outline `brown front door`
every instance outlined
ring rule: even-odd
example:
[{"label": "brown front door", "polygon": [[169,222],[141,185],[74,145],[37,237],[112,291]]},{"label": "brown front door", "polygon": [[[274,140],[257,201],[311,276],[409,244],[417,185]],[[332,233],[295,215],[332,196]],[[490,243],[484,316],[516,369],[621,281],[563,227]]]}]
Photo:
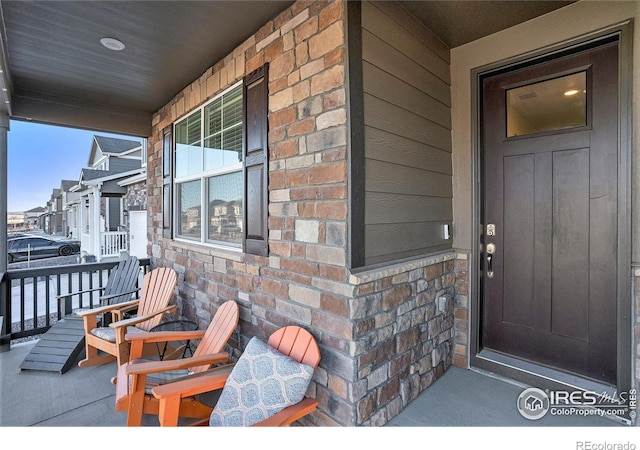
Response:
[{"label": "brown front door", "polygon": [[618,48],[615,42],[486,78],[483,82],[482,107],[483,154],[482,159],[482,215],[483,237],[481,303],[481,347],[504,355],[600,382],[616,385],[617,331],[616,311],[617,291],[618,86]]}]

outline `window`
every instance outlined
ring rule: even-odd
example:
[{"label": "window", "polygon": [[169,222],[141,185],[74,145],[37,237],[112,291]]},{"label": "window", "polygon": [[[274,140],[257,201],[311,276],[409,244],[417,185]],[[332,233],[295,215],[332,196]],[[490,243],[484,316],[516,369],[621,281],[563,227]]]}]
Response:
[{"label": "window", "polygon": [[507,137],[512,137],[551,131],[587,126],[587,72],[581,72],[516,88],[507,90],[506,106],[507,114]]},{"label": "window", "polygon": [[243,166],[243,104],[242,85],[238,84],[228,90],[175,124],[175,145],[176,233],[178,237],[202,242],[219,243],[238,247],[242,245],[243,225],[243,200],[244,194],[242,170]]}]

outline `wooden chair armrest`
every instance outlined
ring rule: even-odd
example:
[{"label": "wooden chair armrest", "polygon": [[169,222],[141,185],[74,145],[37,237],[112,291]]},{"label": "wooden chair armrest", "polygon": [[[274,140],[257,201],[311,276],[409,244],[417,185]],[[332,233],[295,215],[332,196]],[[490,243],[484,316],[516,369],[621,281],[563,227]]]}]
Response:
[{"label": "wooden chair armrest", "polygon": [[[170,312],[176,309],[176,305],[171,305],[147,315],[141,316],[137,316],[132,318],[110,323],[109,327],[116,329],[124,327],[131,326],[143,322],[152,318],[160,314],[163,314],[167,312]],[[125,302],[118,305],[125,305],[131,302]],[[116,306],[116,308],[110,308],[113,309],[118,309],[116,304],[112,306]],[[134,301],[138,303],[138,300]]]},{"label": "wooden chair armrest", "polygon": [[124,295],[131,294],[135,293],[141,290],[141,288],[136,288],[138,289],[131,290],[131,291],[114,294],[100,296],[99,299],[101,301],[109,300],[109,299],[122,296]]},{"label": "wooden chair armrest", "polygon": [[[137,304],[133,304],[135,305],[130,305],[125,307],[114,310],[111,312],[112,316],[112,322],[115,322],[120,321],[125,319],[125,314],[131,311],[135,311],[138,307],[139,305]],[[121,306],[124,303],[120,303]]]},{"label": "wooden chair armrest", "polygon": [[155,373],[171,370],[178,370],[203,365],[212,364],[216,364],[228,361],[229,354],[225,352],[206,355],[202,355],[195,357],[172,360],[156,361],[151,361],[136,363],[127,363],[126,374],[131,375]]},{"label": "wooden chair armrest", "polygon": [[254,426],[285,426],[290,424],[310,413],[316,410],[318,402],[315,398],[304,398],[302,401],[294,405],[289,406],[278,413],[260,422],[253,425]]},{"label": "wooden chair armrest", "polygon": [[165,342],[186,340],[201,339],[207,330],[194,330],[192,331],[172,331],[150,332],[143,332],[127,333],[124,338],[129,341],[143,341],[144,343]]},{"label": "wooden chair armrest", "polygon": [[67,297],[91,292],[100,291],[104,290],[104,287],[100,287],[96,288],[88,289],[85,290],[73,292],[68,292],[70,293],[56,295],[56,299],[61,299]]},{"label": "wooden chair armrest", "polygon": [[132,301],[120,303],[119,304],[102,306],[87,310],[83,311],[79,311],[75,314],[81,317],[102,314],[110,311],[119,309],[123,307],[126,307],[130,305],[137,305],[139,302],[139,300],[132,300]]},{"label": "wooden chair armrest", "polygon": [[212,391],[223,388],[229,373],[218,374],[201,376],[153,387],[152,390],[154,397],[160,400],[177,396],[183,398]]}]

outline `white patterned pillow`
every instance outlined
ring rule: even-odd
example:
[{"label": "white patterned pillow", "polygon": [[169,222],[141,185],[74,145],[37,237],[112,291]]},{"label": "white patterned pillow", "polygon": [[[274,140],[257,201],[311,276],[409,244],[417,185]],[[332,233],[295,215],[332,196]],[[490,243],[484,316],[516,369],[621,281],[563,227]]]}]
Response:
[{"label": "white patterned pillow", "polygon": [[288,406],[300,402],[303,398],[313,374],[313,367],[299,363],[285,355],[270,347],[265,343],[255,337],[250,340],[244,352],[235,365],[226,382],[219,399],[210,416],[210,426],[250,426],[274,415]]}]

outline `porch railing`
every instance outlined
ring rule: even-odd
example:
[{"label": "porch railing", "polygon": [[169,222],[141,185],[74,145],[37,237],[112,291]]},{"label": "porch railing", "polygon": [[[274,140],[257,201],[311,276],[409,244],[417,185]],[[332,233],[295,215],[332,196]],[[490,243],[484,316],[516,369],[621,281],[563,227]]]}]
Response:
[{"label": "porch railing", "polygon": [[119,256],[121,250],[129,250],[128,236],[128,232],[123,232],[117,231],[115,232],[104,232],[100,233],[101,257]]},{"label": "porch railing", "polygon": [[[90,308],[99,305],[99,291],[64,298],[64,302],[58,303],[57,296],[65,294],[104,286],[111,270],[117,265],[119,261],[65,265],[24,269],[8,270],[0,281],[0,315],[4,322],[0,328],[0,336],[10,336],[10,340],[41,334],[47,331],[54,322],[62,318],[64,312],[77,308]],[[150,269],[150,259],[139,259],[141,272],[138,283],[141,287],[142,278]]]}]

